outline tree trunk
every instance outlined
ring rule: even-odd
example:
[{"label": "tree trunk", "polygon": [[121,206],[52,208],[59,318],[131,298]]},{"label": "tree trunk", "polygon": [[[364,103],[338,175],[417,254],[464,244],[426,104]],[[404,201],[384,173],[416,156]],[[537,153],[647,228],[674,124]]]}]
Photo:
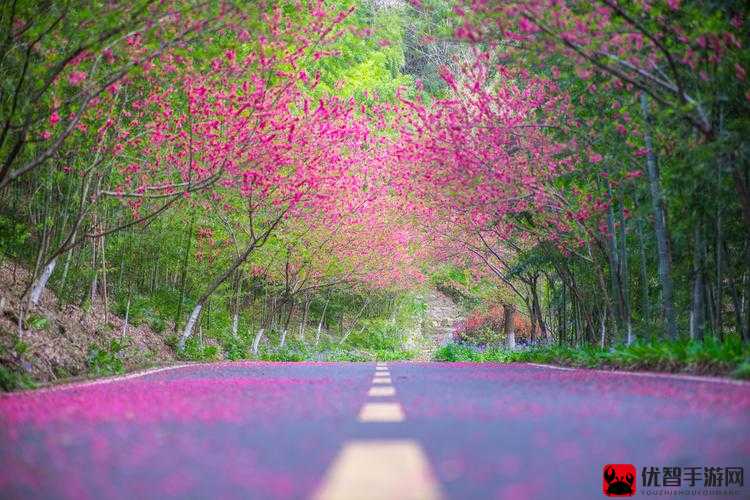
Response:
[{"label": "tree trunk", "polygon": [[299,337],[304,344],[305,340],[305,329],[307,322],[309,311],[311,301],[308,298],[305,302],[304,310],[301,322],[300,321]]},{"label": "tree trunk", "polygon": [[649,287],[646,256],[642,226],[642,221],[639,221],[637,227],[638,231],[640,258],[640,263],[641,299],[641,310],[642,319],[645,323],[649,321],[651,315],[650,310]]},{"label": "tree trunk", "polygon": [[704,269],[703,271],[704,259],[703,244],[700,225],[696,224],[694,231],[693,271],[693,285],[690,318],[690,339],[702,341],[704,336],[705,319],[704,316]]},{"label": "tree trunk", "polygon": [[548,334],[547,327],[544,320],[541,308],[541,303],[538,292],[538,276],[534,276],[532,283],[531,293],[532,291],[532,302],[533,314],[535,315],[537,324],[543,341],[548,341]]},{"label": "tree trunk", "polygon": [[31,301],[32,305],[37,306],[40,300],[47,283],[53,272],[55,268],[57,262],[57,258],[55,257],[45,266],[44,270],[39,278],[34,285],[32,289],[31,296]]},{"label": "tree trunk", "polygon": [[240,299],[242,287],[242,279],[238,272],[237,274],[236,281],[235,294],[233,302],[232,321],[232,328],[231,326],[232,337],[236,338],[238,333],[239,319],[241,299]]},{"label": "tree trunk", "polygon": [[[607,223],[608,235],[607,239],[609,250],[608,255],[610,274],[611,295],[613,299],[613,319],[620,327],[623,323],[624,315],[622,311],[622,306],[621,301],[622,295],[620,274],[620,258],[614,217],[614,202],[611,190],[611,184],[608,182],[607,188],[608,192],[609,206],[607,212]],[[614,332],[616,337],[618,332]]]},{"label": "tree trunk", "polygon": [[95,304],[98,285],[98,279],[97,256],[97,243],[94,239],[92,242],[92,265],[93,275],[92,280],[90,286],[90,300],[92,306]]},{"label": "tree trunk", "polygon": [[190,317],[193,321],[189,321],[184,330],[178,343],[178,347],[181,352],[184,348],[185,343],[191,334],[198,316],[199,316],[203,305],[220,285],[240,267],[257,247],[263,244],[272,231],[281,220],[283,214],[276,219],[273,224],[271,224],[262,237],[254,239],[247,245],[243,252],[237,255],[229,267],[212,281],[198,300],[194,309]]},{"label": "tree trunk", "polygon": [[644,129],[644,138],[646,146],[646,158],[647,170],[651,193],[655,224],[655,229],[658,251],[658,264],[662,293],[662,304],[666,325],[666,334],[669,339],[677,339],[677,329],[673,297],[673,284],[671,274],[671,266],[670,247],[665,206],[651,134],[653,123],[653,118],[649,110],[648,98],[645,93],[641,93],[640,101],[643,114],[647,125]]},{"label": "tree trunk", "polygon": [[537,328],[536,315],[536,311],[533,304],[532,297],[531,287],[529,284],[529,294],[525,301],[529,316],[530,322],[530,340],[532,344],[536,341]]},{"label": "tree trunk", "polygon": [[191,220],[188,232],[188,236],[183,258],[180,283],[180,296],[174,323],[174,329],[175,333],[179,329],[179,325],[182,314],[182,308],[184,303],[185,293],[185,288],[187,273],[187,268],[192,242],[192,238],[194,221],[194,217],[191,216]]},{"label": "tree trunk", "polygon": [[121,338],[125,338],[126,337],[129,324],[129,314],[131,303],[131,296],[129,293],[126,307],[126,311]]},{"label": "tree trunk", "polygon": [[295,305],[296,304],[291,300],[288,310],[286,321],[285,321],[280,341],[279,346],[280,350],[284,348],[289,326]]},{"label": "tree trunk", "polygon": [[316,333],[315,345],[317,346],[319,343],[321,332],[325,317],[325,315],[328,305],[330,301],[330,296],[328,296],[326,300],[326,302],[319,321]]},{"label": "tree trunk", "polygon": [[264,332],[264,328],[260,328],[256,334],[252,344],[252,355],[257,356],[259,348],[259,344],[263,336]]},{"label": "tree trunk", "polygon": [[516,345],[515,340],[515,327],[514,322],[516,311],[515,305],[511,304],[503,304],[504,316],[504,331],[506,338],[506,347],[510,350],[514,350]]},{"label": "tree trunk", "polygon": [[620,238],[620,278],[621,276],[620,288],[622,295],[623,314],[625,322],[626,334],[626,345],[630,345],[633,341],[633,337],[631,311],[630,295],[629,290],[629,273],[627,243],[627,233],[626,229],[627,221],[624,212],[624,199],[620,206],[620,227],[621,231]]},{"label": "tree trunk", "polygon": [[101,272],[102,278],[101,282],[104,313],[104,320],[105,324],[108,324],[109,320],[108,286],[106,260],[105,247],[105,238],[102,236],[99,240],[100,248],[100,252]]}]

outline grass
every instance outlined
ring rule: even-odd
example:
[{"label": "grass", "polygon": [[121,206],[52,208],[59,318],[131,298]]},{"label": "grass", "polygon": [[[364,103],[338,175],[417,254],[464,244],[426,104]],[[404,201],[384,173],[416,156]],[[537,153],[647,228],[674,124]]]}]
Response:
[{"label": "grass", "polygon": [[750,379],[750,345],[741,342],[737,336],[730,336],[724,342],[710,337],[702,342],[684,339],[673,342],[658,340],[637,341],[629,346],[619,345],[604,349],[591,346],[576,347],[560,346],[542,346],[511,351],[500,348],[492,348],[481,351],[470,346],[455,344],[450,344],[436,351],[435,359],[439,361],[492,362],[508,363],[513,362],[529,362],[544,363],[575,367],[693,373],[715,375],[728,375],[736,378]]}]

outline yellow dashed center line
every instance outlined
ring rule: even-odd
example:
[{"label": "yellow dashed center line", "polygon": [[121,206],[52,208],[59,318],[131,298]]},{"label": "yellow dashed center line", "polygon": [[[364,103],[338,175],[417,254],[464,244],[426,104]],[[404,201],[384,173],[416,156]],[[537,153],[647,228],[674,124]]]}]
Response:
[{"label": "yellow dashed center line", "polygon": [[400,403],[371,403],[369,402],[364,405],[360,411],[358,419],[361,422],[400,422],[404,420],[404,413]]},{"label": "yellow dashed center line", "polygon": [[387,397],[395,395],[395,388],[391,386],[372,386],[368,392],[368,396],[373,397]]},{"label": "yellow dashed center line", "polygon": [[[407,439],[389,439],[385,440],[353,440],[346,443],[329,469],[320,487],[314,496],[315,500],[347,500],[351,499],[372,500],[402,499],[407,500],[438,500],[443,497],[439,484],[430,468],[429,461],[418,442]],[[404,410],[399,402],[368,402],[362,406],[357,419],[362,423],[396,423],[405,421]],[[378,362],[372,384],[368,392],[368,397],[394,397],[396,393],[386,363]]]},{"label": "yellow dashed center line", "polygon": [[428,460],[418,443],[412,440],[358,440],[347,443],[338,455],[314,498],[318,500],[349,500],[353,499],[368,500],[385,499],[416,500],[434,500],[442,497],[436,480],[430,469]]}]

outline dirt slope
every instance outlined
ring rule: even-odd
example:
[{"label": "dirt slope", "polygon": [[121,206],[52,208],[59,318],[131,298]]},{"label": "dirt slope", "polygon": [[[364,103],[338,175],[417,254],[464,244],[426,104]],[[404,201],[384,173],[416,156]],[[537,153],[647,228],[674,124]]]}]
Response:
[{"label": "dirt slope", "polygon": [[[39,305],[27,315],[26,327],[21,344],[17,344],[19,298],[30,276],[26,269],[7,261],[0,264],[0,365],[13,372],[25,373],[37,382],[46,383],[62,379],[87,375],[92,367],[89,357],[94,349],[105,352],[111,352],[111,342],[123,340],[124,320],[110,313],[105,323],[104,305],[97,303],[87,310],[72,304],[61,304],[53,292],[46,290]],[[156,333],[146,325],[133,326],[129,324],[125,339],[125,347],[114,356],[121,361],[124,369],[128,370],[151,365],[165,364],[175,360],[172,349],[165,343],[166,333]]]},{"label": "dirt slope", "polygon": [[461,310],[448,296],[437,290],[431,289],[424,294],[424,299],[427,304],[426,317],[422,328],[424,337],[428,338],[428,342],[420,348],[420,353],[417,360],[424,361],[431,360],[435,351],[442,346],[448,343],[451,339],[454,331],[459,323],[465,319]]}]

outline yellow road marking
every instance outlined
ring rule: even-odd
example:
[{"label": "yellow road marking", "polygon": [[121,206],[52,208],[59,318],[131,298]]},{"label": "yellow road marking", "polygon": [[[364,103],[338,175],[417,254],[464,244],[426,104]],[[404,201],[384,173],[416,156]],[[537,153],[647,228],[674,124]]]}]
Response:
[{"label": "yellow road marking", "polygon": [[361,422],[400,422],[404,420],[404,413],[400,403],[382,403],[365,403],[363,407],[361,408],[358,419]]},{"label": "yellow road marking", "polygon": [[386,397],[395,395],[395,388],[391,386],[385,386],[381,387],[379,386],[375,386],[371,388],[368,393],[368,396],[375,397]]},{"label": "yellow road marking", "polygon": [[383,377],[375,376],[373,379],[372,383],[375,384],[386,384],[390,385],[391,383],[391,379],[388,375],[388,377],[382,376]]},{"label": "yellow road marking", "polygon": [[375,440],[371,441],[354,441],[347,443],[339,453],[314,498],[318,500],[348,500],[352,499],[365,500],[395,499],[408,500],[436,500],[442,498],[439,486],[432,472],[425,454],[419,445],[414,440]]}]

